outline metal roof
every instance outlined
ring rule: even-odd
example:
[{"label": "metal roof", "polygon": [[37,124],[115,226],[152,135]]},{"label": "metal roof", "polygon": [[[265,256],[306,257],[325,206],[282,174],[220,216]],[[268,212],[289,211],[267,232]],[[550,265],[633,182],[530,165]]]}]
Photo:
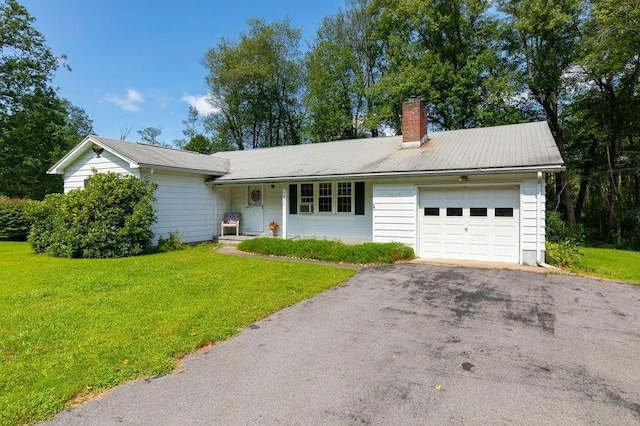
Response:
[{"label": "metal roof", "polygon": [[126,142],[92,135],[90,138],[102,144],[141,166],[197,172],[214,175],[222,175],[228,171],[228,160],[194,152],[181,150],[146,144]]},{"label": "metal roof", "polygon": [[402,136],[361,139],[214,153],[212,157],[230,160],[228,173],[210,182],[221,183],[267,180],[284,180],[296,178],[323,178],[365,175],[398,175],[500,172],[533,170],[542,171],[556,171],[564,169],[564,163],[547,123],[539,122],[429,133],[429,140],[421,147],[402,149]]}]

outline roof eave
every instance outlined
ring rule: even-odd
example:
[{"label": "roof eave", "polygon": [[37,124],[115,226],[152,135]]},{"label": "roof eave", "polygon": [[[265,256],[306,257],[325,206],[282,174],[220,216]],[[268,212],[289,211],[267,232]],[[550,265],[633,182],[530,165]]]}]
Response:
[{"label": "roof eave", "polygon": [[549,164],[547,165],[527,166],[492,168],[451,169],[447,170],[405,171],[361,173],[329,174],[327,175],[307,175],[276,177],[260,177],[244,179],[207,180],[206,184],[219,185],[244,184],[260,182],[284,182],[306,180],[356,179],[363,178],[402,177],[409,177],[413,176],[417,177],[463,175],[494,174],[521,173],[548,172],[559,172],[566,169],[565,164]]},{"label": "roof eave", "polygon": [[201,169],[196,169],[177,167],[149,164],[142,164],[142,163],[138,165],[142,168],[158,170],[162,170],[176,172],[205,175],[209,176],[213,176],[217,177],[224,176],[227,172],[209,170]]}]

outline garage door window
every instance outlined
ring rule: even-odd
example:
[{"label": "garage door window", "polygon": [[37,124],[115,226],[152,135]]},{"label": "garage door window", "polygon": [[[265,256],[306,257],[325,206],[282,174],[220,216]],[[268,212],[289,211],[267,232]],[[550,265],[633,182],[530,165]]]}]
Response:
[{"label": "garage door window", "polygon": [[495,210],[495,217],[513,217],[514,213],[514,209],[512,208],[496,207]]},{"label": "garage door window", "polygon": [[473,217],[486,217],[487,215],[487,210],[489,210],[485,207],[481,208],[482,207],[471,207],[470,210],[470,216]]},{"label": "garage door window", "polygon": [[447,216],[452,217],[452,216],[459,217],[463,216],[463,210],[461,207],[457,207],[453,208],[449,207],[447,209]]},{"label": "garage door window", "polygon": [[425,207],[424,210],[424,216],[439,216],[440,212],[440,209],[437,207]]}]

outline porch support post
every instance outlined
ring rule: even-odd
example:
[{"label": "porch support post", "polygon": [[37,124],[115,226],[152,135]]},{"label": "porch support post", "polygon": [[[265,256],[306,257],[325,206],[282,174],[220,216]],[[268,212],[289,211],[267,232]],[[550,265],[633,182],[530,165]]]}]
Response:
[{"label": "porch support post", "polygon": [[288,192],[286,185],[284,185],[282,191],[282,238],[286,240],[287,239],[287,235],[288,203]]}]

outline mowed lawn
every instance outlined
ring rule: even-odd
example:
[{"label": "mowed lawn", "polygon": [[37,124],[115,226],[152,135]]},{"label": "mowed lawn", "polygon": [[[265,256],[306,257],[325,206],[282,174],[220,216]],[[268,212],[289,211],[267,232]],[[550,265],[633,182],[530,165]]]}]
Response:
[{"label": "mowed lawn", "polygon": [[117,385],[140,377],[166,374],[175,368],[180,357],[208,344],[229,338],[256,320],[341,283],[354,274],[354,270],[319,265],[227,256],[215,253],[211,246],[203,245],[183,251],[111,260],[61,259],[33,254],[28,243],[0,242],[0,424],[30,423],[49,418],[67,405]]},{"label": "mowed lawn", "polygon": [[583,269],[587,274],[617,280],[637,283],[640,284],[640,252],[614,249],[592,248],[580,248],[580,251],[583,255],[579,263],[583,268],[578,267],[578,270]]}]

